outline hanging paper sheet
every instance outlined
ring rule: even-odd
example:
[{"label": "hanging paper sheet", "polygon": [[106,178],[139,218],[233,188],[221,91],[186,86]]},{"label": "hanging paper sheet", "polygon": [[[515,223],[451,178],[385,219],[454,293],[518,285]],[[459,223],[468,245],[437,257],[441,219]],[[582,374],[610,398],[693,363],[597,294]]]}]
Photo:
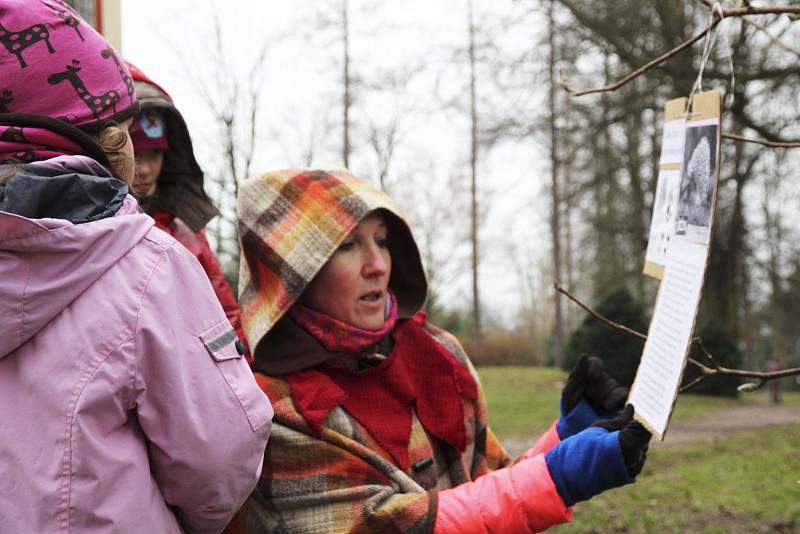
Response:
[{"label": "hanging paper sheet", "polygon": [[665,106],[659,169],[649,236],[645,258],[644,273],[661,280],[667,259],[667,251],[675,232],[677,217],[677,209],[681,176],[680,171],[683,162],[686,124],[685,115],[687,98],[679,98],[667,102]]},{"label": "hanging paper sheet", "polygon": [[692,111],[686,124],[680,172],[670,168],[665,170],[679,173],[679,180],[671,173],[665,187],[677,187],[677,197],[674,218],[674,232],[664,250],[663,276],[642,357],[629,398],[636,411],[636,417],[662,441],[666,432],[677,395],[691,344],[707,261],[714,213],[719,172],[719,150],[720,94],[717,90],[696,94],[693,100]]}]

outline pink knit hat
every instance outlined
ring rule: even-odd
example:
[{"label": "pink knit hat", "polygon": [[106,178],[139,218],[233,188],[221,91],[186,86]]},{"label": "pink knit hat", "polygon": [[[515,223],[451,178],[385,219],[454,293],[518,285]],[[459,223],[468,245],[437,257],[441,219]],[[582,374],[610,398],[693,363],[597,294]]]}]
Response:
[{"label": "pink knit hat", "polygon": [[85,126],[101,125],[108,120],[122,121],[134,115],[135,92],[133,82],[125,64],[103,38],[70,7],[58,0],[0,0],[0,95],[0,113],[29,113],[63,119],[74,125]]},{"label": "pink knit hat", "polygon": [[39,159],[44,153],[41,146],[48,143],[36,143],[31,137],[41,138],[33,129],[58,130],[47,126],[49,118],[78,127],[85,132],[100,131],[109,121],[122,122],[138,112],[133,81],[124,62],[103,38],[71,8],[61,0],[0,0],[0,162],[16,147],[3,146],[3,142],[13,140],[18,146],[28,140],[32,146],[27,150]]}]

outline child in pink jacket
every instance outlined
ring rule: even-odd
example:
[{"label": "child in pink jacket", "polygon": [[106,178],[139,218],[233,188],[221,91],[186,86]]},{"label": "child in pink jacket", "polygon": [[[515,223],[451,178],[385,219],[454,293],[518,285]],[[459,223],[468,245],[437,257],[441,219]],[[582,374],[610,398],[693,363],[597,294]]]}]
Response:
[{"label": "child in pink jacket", "polygon": [[132,82],[124,64],[99,34],[60,1],[0,0],[0,185],[0,437],[0,532],[134,532],[165,533],[221,531],[257,482],[272,415],[270,404],[255,382],[242,355],[244,350],[196,259],[141,212],[127,190],[133,179],[133,153],[127,129],[138,108]]}]

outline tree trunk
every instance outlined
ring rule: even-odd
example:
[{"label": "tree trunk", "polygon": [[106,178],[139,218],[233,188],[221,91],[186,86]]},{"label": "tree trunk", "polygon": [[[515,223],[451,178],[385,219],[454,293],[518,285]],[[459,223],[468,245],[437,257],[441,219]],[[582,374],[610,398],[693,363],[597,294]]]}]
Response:
[{"label": "tree trunk", "polygon": [[348,8],[348,0],[342,0],[343,49],[343,132],[342,155],[342,160],[345,167],[349,169],[349,159],[351,150],[350,141],[350,122],[351,92],[351,84],[349,58],[349,31]]},{"label": "tree trunk", "polygon": [[470,159],[471,183],[471,234],[472,256],[471,262],[472,278],[472,327],[474,340],[480,339],[482,335],[479,293],[478,270],[479,262],[478,233],[477,165],[478,161],[478,124],[476,94],[476,66],[474,17],[472,0],[467,1],[468,13],[469,43],[470,87],[471,148]]},{"label": "tree trunk", "polygon": [[[551,230],[553,275],[555,280],[560,280],[561,274],[561,228],[560,215],[561,205],[558,176],[559,170],[559,164],[557,151],[558,134],[556,122],[556,93],[558,89],[555,72],[556,67],[555,22],[553,13],[554,9],[554,0],[550,0],[548,7],[548,49],[549,115],[548,119],[550,140],[551,185]],[[553,360],[554,365],[561,367],[562,359],[564,330],[561,293],[556,292],[554,297]]]},{"label": "tree trunk", "polygon": [[644,161],[641,157],[641,136],[643,132],[642,111],[635,111],[629,115],[627,130],[628,138],[627,170],[629,175],[631,204],[630,219],[630,229],[631,235],[629,241],[633,248],[631,252],[634,264],[631,266],[637,298],[640,302],[644,300],[644,278],[641,274],[643,268],[644,258],[647,246],[648,228],[644,218],[647,211],[645,204],[645,196],[641,169],[644,165]]}]

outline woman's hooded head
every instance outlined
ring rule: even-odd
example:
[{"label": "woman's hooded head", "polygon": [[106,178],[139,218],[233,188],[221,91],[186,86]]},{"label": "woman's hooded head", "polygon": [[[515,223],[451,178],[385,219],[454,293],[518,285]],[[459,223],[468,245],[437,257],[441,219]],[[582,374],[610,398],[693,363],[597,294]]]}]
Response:
[{"label": "woman's hooded head", "polygon": [[418,249],[402,211],[396,203],[384,193],[343,170],[302,170],[289,169],[269,173],[250,179],[240,187],[238,205],[239,231],[242,249],[239,284],[240,303],[244,328],[251,346],[256,350],[259,343],[298,299],[340,245],[365,217],[378,209],[385,215],[388,232],[388,247],[392,257],[389,288],[396,296],[400,317],[409,317],[421,309],[426,297],[427,285]]}]

